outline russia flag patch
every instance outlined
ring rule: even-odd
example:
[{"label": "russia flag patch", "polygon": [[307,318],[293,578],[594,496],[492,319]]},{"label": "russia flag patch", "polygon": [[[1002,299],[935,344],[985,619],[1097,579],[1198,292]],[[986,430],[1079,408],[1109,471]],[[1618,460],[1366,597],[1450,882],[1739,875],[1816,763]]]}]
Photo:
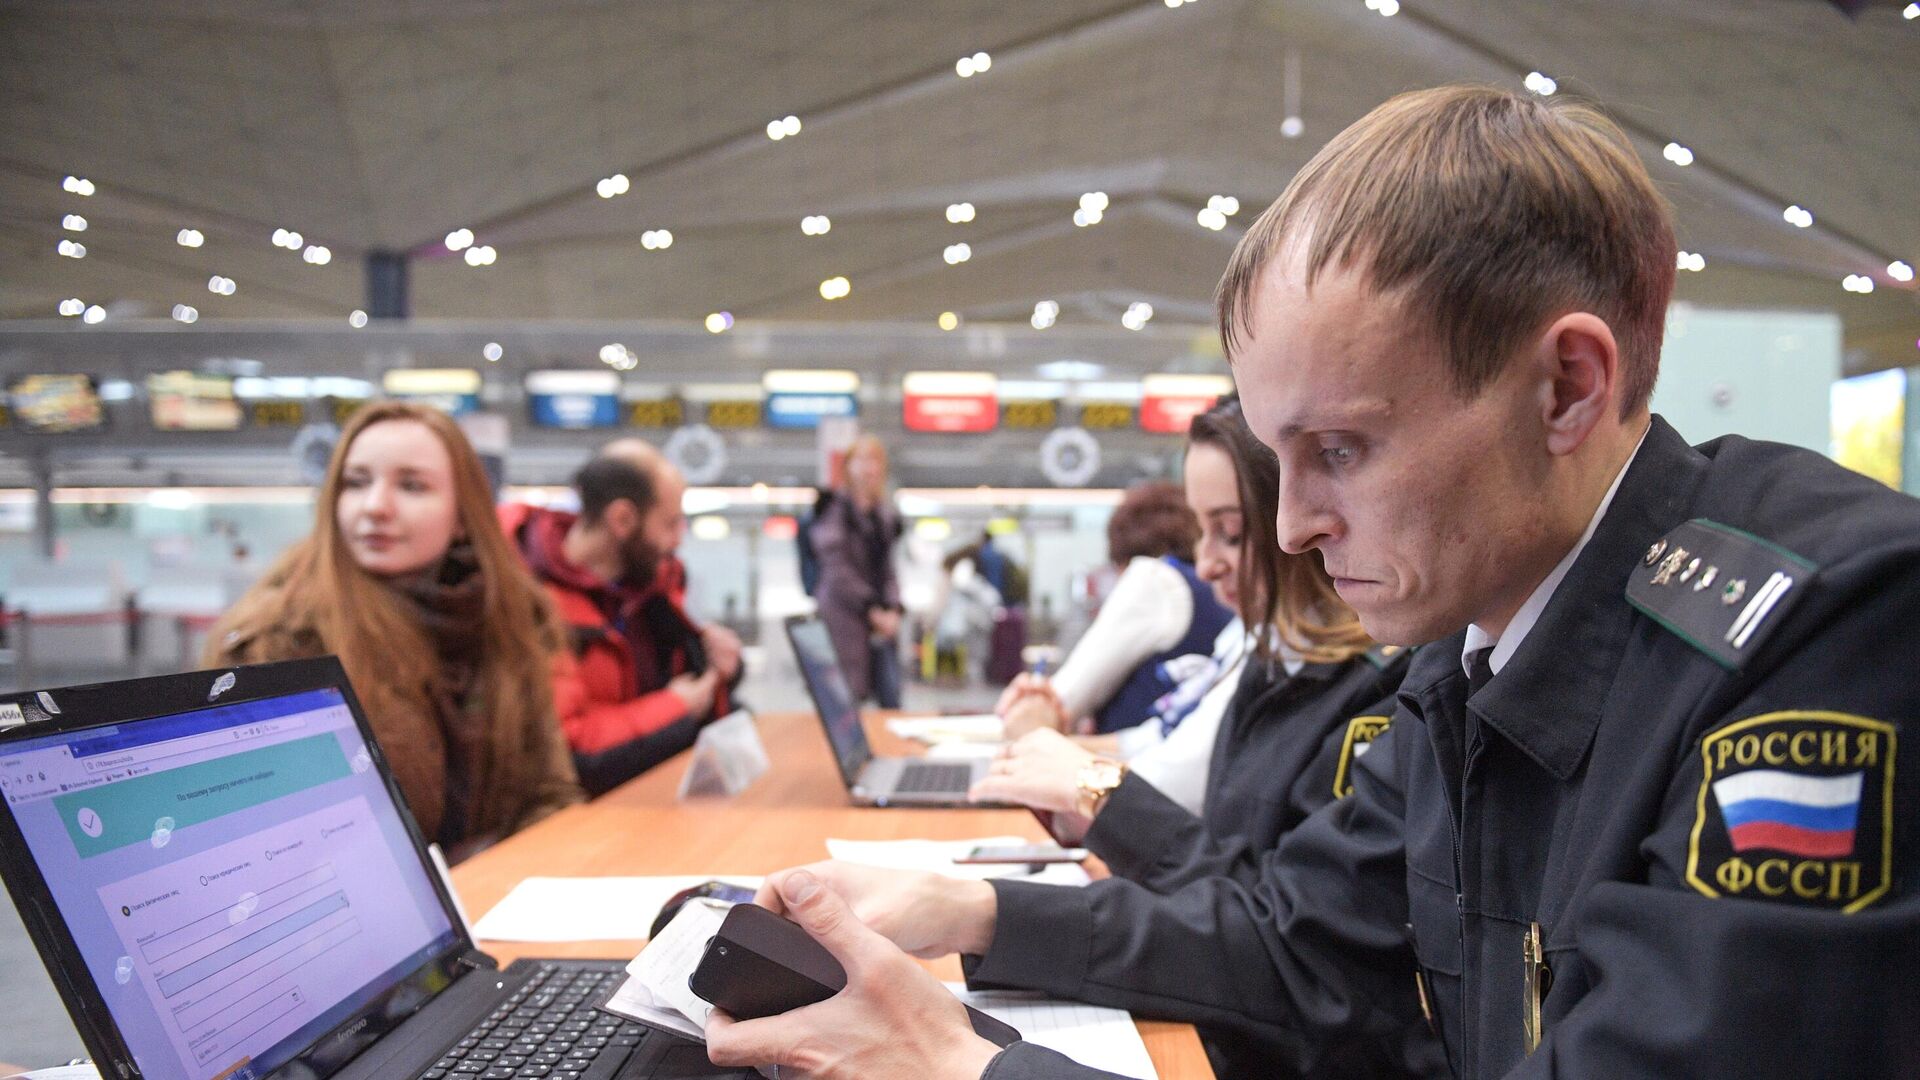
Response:
[{"label": "russia flag patch", "polygon": [[1735,852],[1765,848],[1807,858],[1841,858],[1854,852],[1864,776],[1859,772],[1823,777],[1772,769],[1755,769],[1719,779],[1711,784]]}]

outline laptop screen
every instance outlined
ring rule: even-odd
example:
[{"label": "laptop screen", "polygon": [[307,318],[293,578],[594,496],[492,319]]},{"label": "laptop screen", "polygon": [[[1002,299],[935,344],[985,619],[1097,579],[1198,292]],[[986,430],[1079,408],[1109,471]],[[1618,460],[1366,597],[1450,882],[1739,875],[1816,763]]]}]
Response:
[{"label": "laptop screen", "polygon": [[340,690],[320,689],[13,742],[0,752],[0,789],[123,1039],[146,1076],[192,1080],[264,1076],[455,943],[457,935]]},{"label": "laptop screen", "polygon": [[848,785],[852,785],[873,755],[862,725],[858,706],[853,700],[835,653],[825,624],[819,619],[795,619],[787,625],[801,672],[825,727],[839,766]]}]

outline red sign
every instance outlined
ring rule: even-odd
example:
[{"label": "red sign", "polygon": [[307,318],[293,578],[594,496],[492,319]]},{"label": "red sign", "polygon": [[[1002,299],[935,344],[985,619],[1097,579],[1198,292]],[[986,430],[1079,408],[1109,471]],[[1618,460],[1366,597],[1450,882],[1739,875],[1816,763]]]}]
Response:
[{"label": "red sign", "polygon": [[903,425],[909,431],[947,433],[974,433],[995,430],[999,421],[999,406],[997,398],[997,381],[992,375],[983,373],[926,373],[909,373],[903,384]]},{"label": "red sign", "polygon": [[1151,433],[1186,434],[1194,417],[1210,409],[1218,401],[1218,396],[1181,396],[1177,397],[1142,397],[1139,418],[1141,429]]}]

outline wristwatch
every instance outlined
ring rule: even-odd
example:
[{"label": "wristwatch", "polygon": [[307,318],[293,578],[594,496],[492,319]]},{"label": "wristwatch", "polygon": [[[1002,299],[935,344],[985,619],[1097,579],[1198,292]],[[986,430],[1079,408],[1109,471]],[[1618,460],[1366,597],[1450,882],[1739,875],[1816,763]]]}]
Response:
[{"label": "wristwatch", "polygon": [[1096,759],[1080,767],[1077,778],[1078,797],[1075,809],[1082,815],[1090,819],[1097,815],[1108,798],[1124,779],[1128,771],[1126,764],[1106,759]]}]

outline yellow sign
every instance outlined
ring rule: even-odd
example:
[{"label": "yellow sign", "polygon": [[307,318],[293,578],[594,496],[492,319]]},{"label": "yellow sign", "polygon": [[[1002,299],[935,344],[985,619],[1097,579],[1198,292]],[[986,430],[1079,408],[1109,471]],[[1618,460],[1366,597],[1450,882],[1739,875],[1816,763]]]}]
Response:
[{"label": "yellow sign", "polygon": [[1081,426],[1090,430],[1113,430],[1133,427],[1135,420],[1134,407],[1128,404],[1114,403],[1096,403],[1083,406],[1081,414]]},{"label": "yellow sign", "polygon": [[306,413],[304,401],[258,401],[251,404],[252,424],[257,427],[298,427],[304,423]]},{"label": "yellow sign", "polygon": [[1058,409],[1056,403],[1051,401],[1010,401],[1003,406],[1002,424],[1009,429],[1047,429],[1055,426],[1058,418]]},{"label": "yellow sign", "polygon": [[757,427],[761,422],[761,403],[757,401],[715,401],[708,404],[706,422],[709,427],[735,429]]},{"label": "yellow sign", "polygon": [[331,402],[331,409],[335,424],[345,425],[354,412],[366,403],[366,399],[348,398],[333,398]]},{"label": "yellow sign", "polygon": [[647,428],[663,428],[678,427],[685,422],[684,407],[678,399],[632,401],[628,407],[628,426]]}]

